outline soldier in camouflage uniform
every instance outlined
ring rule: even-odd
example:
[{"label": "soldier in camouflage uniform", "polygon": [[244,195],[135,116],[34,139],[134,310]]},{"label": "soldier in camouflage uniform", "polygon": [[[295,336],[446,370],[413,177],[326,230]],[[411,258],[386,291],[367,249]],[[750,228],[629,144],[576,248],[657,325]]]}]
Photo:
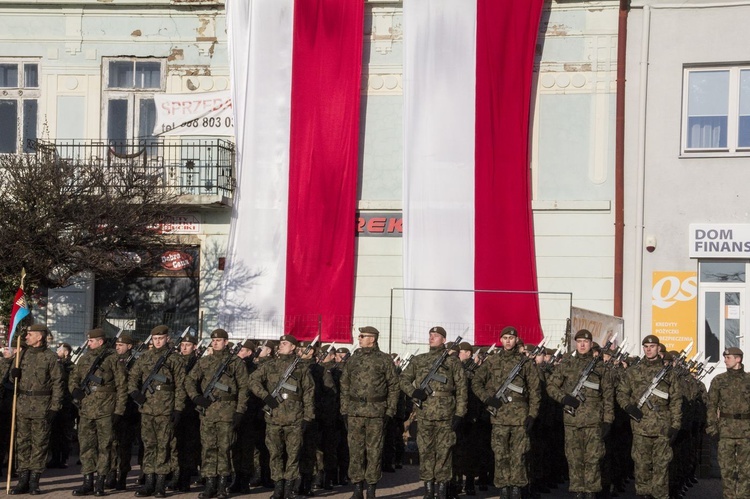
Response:
[{"label": "soldier in camouflage uniform", "polygon": [[446,333],[443,327],[437,326],[430,329],[429,334],[430,352],[416,356],[401,374],[400,383],[402,390],[413,399],[421,403],[421,408],[416,407],[418,428],[417,441],[420,457],[420,478],[425,484],[425,499],[433,499],[437,487],[437,499],[447,499],[449,482],[452,477],[452,454],[456,439],[455,431],[460,425],[467,411],[468,387],[463,367],[456,356],[448,356],[444,360],[438,372],[446,378],[445,384],[432,380],[429,385],[433,392],[430,396],[419,386],[445,350]]},{"label": "soldier in camouflage uniform", "polygon": [[538,416],[541,399],[541,387],[538,372],[533,362],[524,361],[522,369],[513,380],[506,394],[510,401],[506,405],[494,395],[506,380],[511,372],[526,357],[517,349],[518,333],[514,327],[508,326],[501,331],[502,350],[486,359],[478,369],[472,381],[472,389],[479,399],[497,412],[491,417],[492,429],[491,443],[495,458],[494,484],[500,489],[500,498],[505,499],[521,499],[521,489],[528,484],[528,479],[526,459],[530,448],[529,434],[535,420]]},{"label": "soldier in camouflage uniform", "polygon": [[718,460],[721,471],[723,495],[724,499],[737,499],[750,497],[750,375],[743,370],[743,351],[736,347],[731,347],[724,351],[723,356],[727,370],[713,378],[709,392],[707,432],[713,436],[718,436]]},{"label": "soldier in camouflage uniform", "polygon": [[633,436],[631,452],[635,465],[635,477],[636,493],[641,497],[651,496],[655,499],[669,499],[668,468],[673,454],[670,446],[676,438],[681,425],[681,392],[673,371],[668,372],[649,399],[652,409],[646,404],[639,408],[637,404],[659,372],[664,368],[664,363],[658,353],[659,339],[653,335],[648,335],[642,340],[644,359],[635,366],[628,368],[617,390],[617,401],[632,418],[631,425]]},{"label": "soldier in camouflage uniform", "polygon": [[281,389],[281,401],[270,395],[278,385],[284,373],[296,357],[295,350],[300,343],[293,335],[282,335],[279,342],[278,357],[263,363],[250,377],[250,388],[252,393],[263,400],[268,410],[265,417],[266,425],[266,443],[270,453],[271,478],[276,482],[272,499],[292,499],[296,497],[295,491],[299,474],[299,461],[303,435],[306,428],[315,418],[314,405],[314,383],[308,369],[298,364],[287,381],[287,386]]},{"label": "soldier in camouflage uniform", "polygon": [[[111,451],[113,436],[113,424],[117,423],[124,414],[127,397],[127,385],[124,367],[118,362],[116,353],[107,346],[104,330],[99,328],[88,331],[88,348],[78,361],[69,379],[68,387],[74,400],[79,407],[78,439],[80,450],[79,455],[83,477],[83,485],[73,491],[73,495],[89,495],[94,491],[96,496],[105,496],[104,485],[111,466]],[[94,472],[98,473],[94,486]]]},{"label": "soldier in camouflage uniform", "polygon": [[[186,393],[201,411],[201,437],[202,455],[201,474],[206,480],[205,490],[199,495],[199,499],[208,499],[214,497],[225,499],[228,495],[227,487],[231,471],[230,450],[235,437],[235,431],[239,426],[247,408],[248,394],[247,388],[248,380],[247,370],[243,363],[228,347],[228,333],[223,329],[215,329],[211,334],[212,355],[201,357],[188,375],[186,383]],[[218,382],[211,391],[209,384],[218,378]]]},{"label": "soldier in camouflage uniform", "polygon": [[614,388],[610,374],[602,362],[598,362],[584,382],[580,397],[576,397],[571,394],[581,378],[583,370],[594,360],[592,349],[592,335],[590,331],[583,329],[576,333],[575,338],[577,355],[567,359],[558,366],[547,382],[547,391],[550,397],[564,405],[565,448],[570,480],[569,490],[576,493],[576,499],[594,499],[596,493],[602,490],[601,463],[605,451],[603,438],[609,433],[614,417]]},{"label": "soldier in camouflage uniform", "polygon": [[15,439],[17,471],[19,480],[16,486],[11,490],[11,494],[40,494],[39,480],[46,465],[52,420],[60,409],[64,392],[61,368],[55,353],[47,348],[46,342],[47,328],[45,324],[34,324],[27,329],[26,344],[17,355],[20,355],[20,366],[11,368],[10,377],[18,383],[16,411],[16,435]]},{"label": "soldier in camouflage uniform", "polygon": [[[166,497],[165,486],[166,477],[171,471],[171,451],[175,425],[179,422],[185,399],[185,366],[173,353],[168,343],[169,328],[163,324],[152,329],[151,338],[153,347],[145,351],[134,364],[129,377],[128,386],[131,398],[140,405],[141,421],[141,438],[144,449],[142,470],[145,475],[145,483],[135,494],[138,498],[153,495],[157,497]],[[165,376],[166,381],[152,383],[153,393],[148,390],[143,391],[142,386],[152,373],[157,363],[162,356],[166,359],[157,374]]]},{"label": "soldier in camouflage uniform", "polygon": [[[249,486],[262,486],[265,488],[274,488],[274,484],[271,479],[270,460],[270,456],[268,448],[265,441],[266,430],[265,413],[262,409],[264,405],[264,401],[251,392],[248,403],[248,411],[250,423],[250,430],[254,451],[254,461],[257,462],[255,477]],[[258,347],[257,356],[254,363],[255,367],[250,371],[250,375],[264,363],[273,360],[276,346],[274,341],[263,341],[260,347]]]},{"label": "soldier in camouflage uniform", "polygon": [[351,356],[342,371],[340,380],[341,392],[340,400],[341,414],[348,426],[348,443],[350,452],[348,473],[355,487],[352,499],[363,499],[364,482],[367,481],[367,499],[376,497],[376,485],[382,476],[382,456],[386,423],[395,415],[400,391],[398,377],[390,355],[380,351],[377,342],[380,333],[375,327],[359,327],[359,348]]}]

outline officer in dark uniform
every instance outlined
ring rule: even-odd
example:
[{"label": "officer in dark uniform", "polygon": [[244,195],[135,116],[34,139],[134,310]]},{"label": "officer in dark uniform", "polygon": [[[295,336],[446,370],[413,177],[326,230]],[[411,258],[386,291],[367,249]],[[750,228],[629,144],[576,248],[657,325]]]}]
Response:
[{"label": "officer in dark uniform", "polygon": [[74,365],[70,359],[72,348],[68,343],[61,343],[58,347],[56,351],[62,371],[64,391],[62,407],[52,423],[52,433],[50,443],[50,451],[51,459],[46,468],[56,468],[63,469],[67,468],[67,462],[70,454],[71,444],[74,438],[75,424],[75,420],[77,416],[77,410],[72,401],[68,387],[68,381]]},{"label": "officer in dark uniform", "polygon": [[[200,419],[194,403],[186,393],[184,410],[175,428],[175,434],[178,466],[173,479],[174,489],[183,492],[190,492],[191,476],[198,474],[201,457],[200,426]],[[186,376],[188,376],[196,364],[198,358],[196,349],[198,342],[195,336],[189,334],[182,338],[179,344],[179,357],[184,363]]]}]

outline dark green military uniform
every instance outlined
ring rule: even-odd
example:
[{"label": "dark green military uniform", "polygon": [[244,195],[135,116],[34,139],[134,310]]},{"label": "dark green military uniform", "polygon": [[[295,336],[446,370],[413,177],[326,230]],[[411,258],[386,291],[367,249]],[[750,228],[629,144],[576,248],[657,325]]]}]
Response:
[{"label": "dark green military uniform", "polygon": [[[399,381],[391,356],[379,350],[376,342],[373,347],[360,348],[355,351],[344,366],[340,379],[341,395],[340,400],[341,414],[346,417],[348,425],[349,463],[349,478],[356,484],[366,480],[368,485],[375,485],[382,476],[382,456],[384,441],[384,422],[395,415],[400,392]],[[374,327],[359,328],[361,333],[375,335],[376,341],[379,334]]]},{"label": "dark green military uniform", "polygon": [[[424,481],[429,494],[432,482],[436,483],[439,497],[447,494],[448,481],[452,478],[452,454],[456,439],[455,429],[467,412],[468,388],[463,366],[456,356],[448,356],[444,360],[438,372],[447,378],[445,385],[434,380],[429,383],[433,393],[421,402],[421,408],[415,407],[418,426],[417,441],[420,457],[420,479]],[[412,398],[419,398],[423,395],[415,397],[417,388],[426,377],[438,358],[445,352],[445,344],[438,347],[431,347],[429,352],[415,356],[400,376],[401,389]],[[439,334],[445,338],[445,329],[436,325],[429,332]]]},{"label": "dark green military uniform", "polygon": [[[599,361],[584,383],[580,399],[573,400],[571,394],[581,378],[582,373],[594,358],[592,350],[585,354],[579,354],[562,362],[547,381],[547,392],[551,398],[566,406],[564,415],[565,437],[565,448],[570,480],[569,491],[580,493],[590,493],[591,497],[602,489],[602,480],[600,462],[605,452],[603,439],[604,433],[608,433],[614,418],[614,387],[609,371]],[[591,333],[584,330],[576,334],[576,340],[583,339],[591,340]]]},{"label": "dark green military uniform", "polygon": [[[501,489],[501,497],[507,496],[528,484],[528,477],[526,461],[530,446],[528,433],[533,422],[538,417],[541,398],[541,386],[538,372],[532,361],[526,361],[517,376],[513,379],[510,389],[506,394],[511,402],[497,407],[495,415],[491,416],[492,430],[491,442],[495,460],[494,484]],[[502,350],[487,358],[478,369],[472,381],[472,389],[479,399],[486,402],[493,397],[515,367],[523,360],[526,356],[515,349],[510,351]],[[512,332],[508,332],[504,329],[503,334],[518,334],[512,327]]]},{"label": "dark green military uniform", "polygon": [[[137,406],[133,400],[128,397],[123,415],[114,426],[114,437],[112,447],[112,470],[109,475],[114,478],[114,488],[125,491],[127,476],[131,469],[131,461],[133,445],[138,436],[140,424],[140,417]],[[127,350],[117,356],[118,363],[122,365],[126,376],[126,386],[129,376],[126,365],[132,350]],[[128,345],[133,345],[134,341],[129,334],[123,332],[116,342]]]},{"label": "dark green military uniform", "polygon": [[[307,426],[315,419],[314,404],[314,383],[308,369],[298,364],[287,381],[289,387],[282,389],[282,402],[271,400],[270,395],[278,385],[283,374],[296,357],[294,353],[279,354],[277,358],[264,362],[250,377],[250,388],[253,393],[271,407],[270,414],[266,414],[266,443],[270,453],[271,478],[277,482],[274,496],[280,496],[278,488],[285,489],[281,492],[289,496],[299,478],[299,459],[302,443],[303,426]],[[286,341],[298,346],[298,341],[292,335],[283,335],[280,342]]]},{"label": "dark green military uniform", "polygon": [[[738,368],[729,370],[716,376],[711,383],[709,392],[707,433],[719,436],[718,447],[718,460],[721,471],[723,495],[724,499],[738,499],[750,497],[750,374],[746,373],[740,363]],[[725,351],[723,355],[734,355],[742,357],[742,351],[735,347]]]},{"label": "dark green military uniform", "polygon": [[[117,361],[117,355],[105,343],[96,348],[89,348],[78,361],[70,377],[68,387],[73,397],[79,404],[78,438],[80,450],[81,472],[84,476],[84,488],[90,493],[89,488],[94,471],[98,473],[96,488],[97,494],[103,494],[104,482],[111,467],[111,449],[113,437],[113,414],[120,417],[124,414],[127,397],[126,375],[122,364]],[[104,330],[94,329],[88,332],[89,339],[104,339]],[[95,362],[99,366],[92,372]],[[93,375],[90,379],[86,379],[89,374]]]},{"label": "dark green military uniform", "polygon": [[[61,409],[53,420],[51,432],[50,447],[50,460],[47,465],[47,468],[67,468],[67,462],[69,458],[72,444],[75,434],[75,425],[77,410],[72,401],[72,398],[68,389],[68,382],[70,374],[74,367],[69,355],[71,350],[70,344],[63,344],[58,347],[58,361],[60,365],[63,378],[63,396]],[[61,358],[59,354],[60,349],[65,349],[67,356]]]},{"label": "dark green military uniform", "polygon": [[[175,436],[177,455],[177,476],[173,478],[173,488],[182,492],[189,492],[192,474],[197,474],[201,460],[200,417],[195,405],[190,398],[186,396],[184,409],[178,423],[175,428]],[[198,359],[195,351],[187,356],[179,354],[178,358],[185,366],[186,378],[195,366]],[[197,345],[197,339],[189,334],[180,343],[189,342]]]},{"label": "dark green military uniform", "polygon": [[[633,439],[631,452],[635,465],[635,482],[637,494],[650,495],[657,499],[667,499],[669,495],[668,467],[673,455],[669,440],[675,438],[681,423],[681,395],[679,385],[673,371],[669,371],[656,390],[649,398],[653,408],[645,404],[639,409],[637,405],[641,397],[664,366],[662,359],[658,357],[651,359],[645,358],[633,367],[628,368],[617,390],[617,401],[630,415],[639,416],[640,421],[631,420]],[[658,338],[650,335],[643,339],[643,344],[658,344]]]}]

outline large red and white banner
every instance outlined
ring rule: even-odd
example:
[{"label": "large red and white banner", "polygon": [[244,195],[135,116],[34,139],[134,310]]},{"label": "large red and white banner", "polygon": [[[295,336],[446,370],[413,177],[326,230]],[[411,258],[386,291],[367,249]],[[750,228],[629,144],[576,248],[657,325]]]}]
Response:
[{"label": "large red and white banner", "polygon": [[525,340],[536,342],[541,338],[536,272],[528,154],[530,102],[534,56],[543,0],[410,0],[404,4],[404,288],[420,288],[416,291],[405,291],[405,342],[425,342],[430,325],[443,324],[449,332],[449,340],[459,333],[480,345],[498,342],[499,331],[506,325],[516,326]]},{"label": "large red and white banner", "polygon": [[[324,340],[350,342],[354,287],[354,219],[356,211],[362,44],[365,2],[334,0],[232,0],[227,2],[238,164],[232,223],[223,282],[224,319],[235,326],[233,333],[269,337],[287,332],[301,339],[310,339],[321,330]],[[243,323],[250,329],[241,331]]]}]

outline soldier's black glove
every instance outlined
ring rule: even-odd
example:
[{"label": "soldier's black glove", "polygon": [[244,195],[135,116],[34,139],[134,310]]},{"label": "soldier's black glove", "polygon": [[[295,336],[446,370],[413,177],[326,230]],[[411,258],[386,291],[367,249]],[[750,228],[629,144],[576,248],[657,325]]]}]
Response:
[{"label": "soldier's black glove", "polygon": [[566,405],[575,409],[579,407],[580,405],[580,401],[575,397],[569,394],[567,394],[563,397],[562,402],[565,406]]},{"label": "soldier's black glove", "polygon": [[643,412],[636,406],[631,404],[628,404],[624,409],[631,417],[637,421],[641,420],[643,416]]},{"label": "soldier's black glove", "polygon": [[243,413],[235,412],[233,415],[232,422],[232,426],[235,431],[240,428],[243,418]]},{"label": "soldier's black glove", "polygon": [[452,417],[451,427],[453,431],[457,431],[463,421],[463,417],[455,415]]},{"label": "soldier's black glove", "polygon": [[602,438],[605,438],[609,433],[611,429],[611,423],[606,422],[602,422],[600,425],[602,436]]},{"label": "soldier's black glove", "polygon": [[181,417],[182,412],[178,410],[172,410],[170,418],[170,422],[172,423],[173,427],[175,427],[179,424]]},{"label": "soldier's black glove", "polygon": [[669,440],[670,445],[674,444],[678,436],[679,430],[679,429],[670,427],[668,431],[667,436]]},{"label": "soldier's black glove", "polygon": [[79,402],[84,399],[85,395],[86,395],[85,391],[80,388],[76,387],[71,393],[73,400]]},{"label": "soldier's black glove", "polygon": [[489,397],[484,401],[485,405],[496,408],[500,408],[502,405],[502,400],[493,396],[494,397]]},{"label": "soldier's black glove", "polygon": [[51,410],[47,410],[45,413],[45,418],[49,424],[50,423],[54,420],[54,419],[57,414],[57,411]]},{"label": "soldier's black glove", "polygon": [[13,381],[17,381],[21,379],[21,368],[13,367],[10,370],[10,377]]},{"label": "soldier's black glove", "polygon": [[413,391],[412,398],[417,400],[422,401],[426,400],[428,397],[427,393],[422,389],[418,388]]},{"label": "soldier's black glove", "polygon": [[137,390],[136,390],[132,392],[131,391],[130,396],[137,404],[142,405],[146,402],[146,396],[141,392]]},{"label": "soldier's black glove", "polygon": [[208,408],[211,404],[211,400],[206,397],[202,395],[198,395],[192,399],[196,406],[198,406],[204,408]]},{"label": "soldier's black glove", "polygon": [[265,403],[270,409],[274,409],[278,407],[279,405],[278,401],[273,397],[270,394],[263,399]]},{"label": "soldier's black glove", "polygon": [[535,418],[531,416],[527,416],[524,423],[524,428],[526,433],[529,434],[531,431],[535,421]]}]

